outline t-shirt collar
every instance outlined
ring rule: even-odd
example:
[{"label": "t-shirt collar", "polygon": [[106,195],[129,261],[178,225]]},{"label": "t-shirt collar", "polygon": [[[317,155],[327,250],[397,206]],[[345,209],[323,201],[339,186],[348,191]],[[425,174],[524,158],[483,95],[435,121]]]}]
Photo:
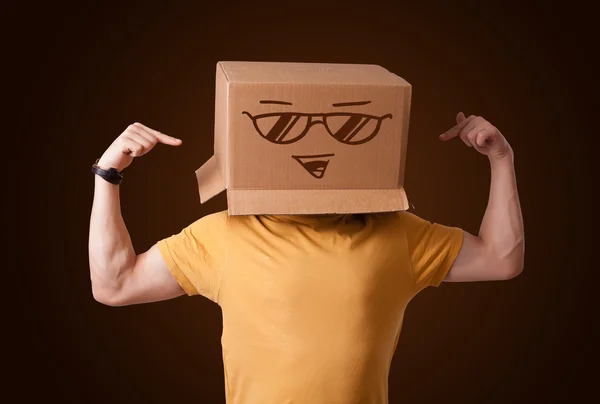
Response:
[{"label": "t-shirt collar", "polygon": [[310,226],[316,226],[314,225],[323,226],[342,224],[347,221],[348,218],[352,216],[348,214],[313,214],[291,215],[285,214],[287,215],[260,215],[265,218],[272,221],[283,223],[291,223]]}]

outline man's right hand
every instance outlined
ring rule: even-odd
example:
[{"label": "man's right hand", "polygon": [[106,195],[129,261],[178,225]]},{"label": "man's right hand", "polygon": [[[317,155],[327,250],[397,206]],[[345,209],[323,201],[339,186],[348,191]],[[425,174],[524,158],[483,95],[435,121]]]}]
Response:
[{"label": "man's right hand", "polygon": [[134,157],[138,157],[147,153],[158,143],[174,146],[180,146],[183,140],[166,135],[137,122],[128,127],[109,147],[101,157],[97,163],[99,167],[108,169],[114,167],[117,171],[121,171],[130,165]]}]

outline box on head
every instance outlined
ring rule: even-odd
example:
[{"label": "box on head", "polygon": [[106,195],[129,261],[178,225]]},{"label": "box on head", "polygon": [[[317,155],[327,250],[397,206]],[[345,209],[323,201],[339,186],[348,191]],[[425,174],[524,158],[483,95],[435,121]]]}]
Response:
[{"label": "box on head", "polygon": [[404,210],[408,209],[408,201],[403,185],[412,88],[406,80],[377,65],[270,62],[218,62],[216,72],[214,155],[196,171],[201,204],[223,191],[227,192],[228,214],[233,215],[266,214],[300,214],[367,213]]}]

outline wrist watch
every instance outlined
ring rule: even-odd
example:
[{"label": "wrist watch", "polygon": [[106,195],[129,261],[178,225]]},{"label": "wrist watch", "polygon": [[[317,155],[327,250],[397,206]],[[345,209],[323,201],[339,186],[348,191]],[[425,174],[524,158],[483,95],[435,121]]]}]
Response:
[{"label": "wrist watch", "polygon": [[122,182],[123,178],[123,170],[119,172],[114,168],[105,169],[98,166],[99,159],[98,157],[92,166],[92,172],[97,175],[101,176],[105,180],[113,184],[118,185]]}]

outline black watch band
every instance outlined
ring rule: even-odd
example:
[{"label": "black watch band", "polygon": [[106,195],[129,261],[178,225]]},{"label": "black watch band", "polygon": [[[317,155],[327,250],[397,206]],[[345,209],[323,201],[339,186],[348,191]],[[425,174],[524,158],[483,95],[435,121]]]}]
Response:
[{"label": "black watch band", "polygon": [[97,165],[99,159],[96,159],[95,163],[92,166],[92,172],[97,175],[101,176],[105,180],[113,184],[118,185],[122,182],[123,178],[123,171],[118,171],[114,168],[110,168],[107,170],[102,168]]}]

